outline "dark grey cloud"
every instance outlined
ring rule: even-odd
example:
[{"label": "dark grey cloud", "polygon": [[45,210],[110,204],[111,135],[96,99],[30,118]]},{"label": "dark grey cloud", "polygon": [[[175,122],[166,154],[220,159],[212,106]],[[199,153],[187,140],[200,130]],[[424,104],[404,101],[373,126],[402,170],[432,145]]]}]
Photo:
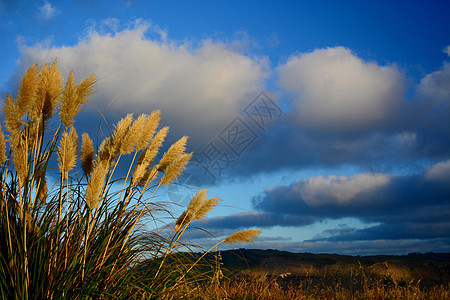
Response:
[{"label": "dark grey cloud", "polygon": [[378,255],[381,253],[389,255],[404,255],[408,253],[419,252],[450,252],[450,238],[440,238],[438,239],[428,239],[425,244],[423,240],[373,240],[351,241],[310,241],[306,242],[280,241],[257,241],[253,244],[246,246],[246,248],[267,249],[281,249],[294,252],[325,253],[333,253],[349,255]]},{"label": "dark grey cloud", "polygon": [[[311,242],[328,241],[333,242],[354,241],[377,240],[405,240],[409,239],[422,240],[427,240],[437,238],[450,238],[449,227],[450,229],[450,222],[444,221],[445,222],[421,223],[417,223],[381,224],[362,229],[348,228],[344,230],[328,231],[312,239],[305,241],[306,242]],[[447,210],[447,219],[449,213]]]},{"label": "dark grey cloud", "polygon": [[317,220],[314,216],[287,215],[264,212],[251,212],[247,213],[237,213],[227,216],[210,218],[198,225],[210,229],[238,229],[254,227],[270,227],[277,226],[281,224],[285,224],[285,226],[303,226],[312,224]]},{"label": "dark grey cloud", "polygon": [[291,226],[300,227],[329,219],[339,219],[349,217],[358,219],[364,223],[369,224],[367,228],[359,229],[344,227],[325,232],[309,242],[328,241],[344,241],[367,240],[420,239],[450,238],[450,180],[447,175],[450,170],[450,161],[445,161],[436,164],[424,170],[420,173],[411,175],[396,175],[377,173],[362,173],[351,176],[330,176],[326,177],[318,176],[299,180],[289,185],[269,188],[259,195],[255,196],[252,201],[255,212],[235,214],[230,216],[210,218],[205,224],[205,228],[217,228],[241,229],[255,227]]}]

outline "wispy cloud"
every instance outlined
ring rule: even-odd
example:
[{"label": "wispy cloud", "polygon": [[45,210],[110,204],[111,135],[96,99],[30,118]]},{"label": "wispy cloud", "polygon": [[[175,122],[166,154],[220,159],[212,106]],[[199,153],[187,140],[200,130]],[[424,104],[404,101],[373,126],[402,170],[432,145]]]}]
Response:
[{"label": "wispy cloud", "polygon": [[39,18],[40,18],[47,21],[51,19],[58,14],[59,14],[59,10],[57,8],[47,1],[45,1],[43,5],[38,8],[38,14]]},{"label": "wispy cloud", "polygon": [[445,53],[450,57],[450,45],[449,45],[442,51]]}]

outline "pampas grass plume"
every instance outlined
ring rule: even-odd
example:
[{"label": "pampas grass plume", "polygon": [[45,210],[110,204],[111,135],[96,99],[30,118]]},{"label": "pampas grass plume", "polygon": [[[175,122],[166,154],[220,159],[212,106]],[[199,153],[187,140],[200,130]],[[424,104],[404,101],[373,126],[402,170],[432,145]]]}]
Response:
[{"label": "pampas grass plume", "polygon": [[185,168],[192,156],[192,152],[188,154],[181,154],[177,157],[169,164],[165,170],[164,176],[161,179],[161,185],[167,185],[171,183],[179,176],[180,176],[182,172]]},{"label": "pampas grass plume", "polygon": [[133,114],[129,114],[124,118],[123,118],[119,121],[115,127],[115,131],[114,131],[112,140],[113,154],[113,158],[117,155],[120,150],[122,143],[127,142],[124,139],[133,121]]},{"label": "pampas grass plume", "polygon": [[177,231],[178,231],[181,229],[192,220],[192,214],[189,213],[189,211],[184,211],[179,217],[176,222],[174,229]]},{"label": "pampas grass plume", "polygon": [[94,165],[94,152],[93,143],[88,133],[84,132],[82,136],[81,157],[81,165],[82,169],[86,175],[87,176],[89,176],[93,169]]},{"label": "pampas grass plume", "polygon": [[95,79],[95,74],[93,74],[88,77],[82,82],[77,86],[75,85],[73,72],[72,70],[67,80],[64,91],[61,97],[60,117],[64,124],[67,128],[74,123],[74,118],[80,111],[82,107],[87,101],[89,96],[93,94],[93,88],[96,82]]},{"label": "pampas grass plume", "polygon": [[39,69],[37,64],[30,67],[25,73],[22,80],[21,84],[19,88],[19,92],[17,94],[17,101],[20,111],[21,116],[24,116],[29,109],[30,105],[34,103],[36,96],[37,89],[38,83]]},{"label": "pampas grass plume", "polygon": [[42,115],[43,117],[44,124],[51,118],[55,109],[61,94],[62,88],[62,78],[61,74],[56,65],[56,59],[49,68],[46,63],[42,68],[39,75],[39,84],[37,90],[36,101],[33,103],[35,104],[31,114],[32,118]]},{"label": "pampas grass plume", "polygon": [[58,149],[58,154],[59,168],[61,173],[67,178],[69,172],[75,167],[77,158],[78,136],[73,126],[68,134],[66,130],[62,135],[59,148]]},{"label": "pampas grass plume", "polygon": [[181,154],[186,150],[186,143],[188,138],[187,136],[183,136],[183,137],[169,147],[168,151],[164,154],[159,163],[160,167],[160,170],[163,170]]},{"label": "pampas grass plume", "polygon": [[200,209],[203,204],[204,200],[206,199],[207,191],[206,189],[201,189],[199,192],[192,197],[188,205],[188,206],[187,210],[191,212],[191,213],[195,213]]},{"label": "pampas grass plume", "polygon": [[220,198],[213,198],[206,201],[205,200],[207,193],[207,189],[201,189],[198,193],[193,196],[190,201],[186,211],[183,212],[176,221],[175,230],[179,230],[182,228],[192,220],[199,220],[205,217],[209,211],[213,208],[220,202]]},{"label": "pampas grass plume", "polygon": [[146,116],[143,127],[142,133],[138,140],[136,144],[136,151],[138,151],[142,149],[147,146],[150,141],[155,133],[156,129],[159,125],[160,119],[161,119],[160,114],[160,110],[158,110],[151,113],[150,116]]},{"label": "pampas grass plume", "polygon": [[150,175],[148,168],[151,164],[157,155],[160,147],[164,141],[170,127],[164,127],[157,133],[150,144],[145,151],[142,152],[138,159],[137,165],[133,174],[132,179],[132,183],[134,184],[138,182],[141,182],[146,175]]},{"label": "pampas grass plume", "polygon": [[7,94],[5,99],[5,103],[3,107],[3,112],[5,116],[5,124],[7,129],[10,133],[10,140],[13,147],[17,145],[18,140],[13,140],[19,136],[17,132],[19,130],[20,126],[24,124],[22,120],[23,115],[21,113],[20,108],[16,103],[15,99],[10,95],[12,94]]},{"label": "pampas grass plume", "polygon": [[13,161],[15,169],[18,175],[20,184],[24,184],[27,178],[28,172],[28,162],[27,158],[28,156],[28,152],[26,149],[25,141],[20,137],[20,133],[18,132],[19,137],[16,138],[18,141],[13,153]]},{"label": "pampas grass plume", "polygon": [[146,164],[147,166],[151,164],[157,155],[159,151],[159,149],[162,145],[168,133],[169,127],[165,127],[158,131],[158,132],[152,140],[150,144],[145,151],[142,152],[138,159],[138,164]]},{"label": "pampas grass plume", "polygon": [[123,154],[128,154],[132,152],[133,151],[136,144],[140,138],[142,134],[144,127],[144,123],[147,118],[146,114],[142,114],[134,121],[125,135],[121,144],[120,149],[120,153]]},{"label": "pampas grass plume", "polygon": [[210,211],[220,203],[221,199],[217,197],[213,197],[215,198],[212,198],[203,202],[203,204],[198,210],[194,216],[195,221],[196,220],[200,220],[206,217],[209,212]]},{"label": "pampas grass plume", "polygon": [[100,145],[98,152],[98,161],[107,162],[112,158],[113,154],[112,144],[111,139],[112,138],[108,137],[104,139]]},{"label": "pampas grass plume", "polygon": [[103,162],[99,162],[95,167],[89,180],[86,190],[86,202],[89,208],[92,210],[98,207],[100,203],[100,198],[108,168],[107,163]]},{"label": "pampas grass plume", "polygon": [[[144,187],[148,186],[148,184],[156,178],[159,172],[158,171],[158,165],[156,165],[151,168],[147,169],[146,170],[141,178],[139,179],[138,184],[139,186]],[[137,183],[137,180],[133,180],[133,185],[136,181]]]},{"label": "pampas grass plume", "polygon": [[234,244],[239,244],[249,242],[253,243],[254,241],[253,240],[257,238],[262,232],[259,230],[253,229],[249,229],[251,230],[240,231],[236,232],[225,239],[224,240],[225,243],[233,245]]}]

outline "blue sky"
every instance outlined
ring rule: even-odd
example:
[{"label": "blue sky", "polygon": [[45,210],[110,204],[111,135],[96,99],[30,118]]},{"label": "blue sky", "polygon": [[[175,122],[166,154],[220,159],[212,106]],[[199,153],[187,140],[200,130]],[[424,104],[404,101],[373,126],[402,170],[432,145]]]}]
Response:
[{"label": "blue sky", "polygon": [[[197,224],[219,238],[237,230],[255,228],[263,230],[263,236],[250,247],[279,249],[302,252],[321,252],[351,254],[405,254],[411,252],[450,251],[450,21],[450,5],[448,1],[229,1],[170,2],[163,1],[0,1],[0,96],[14,92],[25,69],[32,64],[50,62],[56,58],[64,75],[73,69],[77,81],[95,72],[99,80],[95,94],[76,124],[77,128],[95,134],[99,116],[97,110],[108,107],[107,116],[113,122],[128,113],[147,113],[161,108],[164,121],[171,126],[171,138],[190,135],[189,148],[195,152],[194,162],[176,186],[160,194],[161,198],[183,205],[200,186],[209,188],[209,196],[218,196],[224,200],[207,221]],[[198,244],[206,246],[215,242],[200,231],[191,236]]]}]

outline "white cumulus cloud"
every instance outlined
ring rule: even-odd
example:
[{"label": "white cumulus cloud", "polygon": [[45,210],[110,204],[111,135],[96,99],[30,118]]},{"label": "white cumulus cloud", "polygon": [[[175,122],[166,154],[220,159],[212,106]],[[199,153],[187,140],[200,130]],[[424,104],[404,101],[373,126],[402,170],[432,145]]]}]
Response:
[{"label": "white cumulus cloud", "polygon": [[449,182],[450,184],[450,160],[440,162],[433,165],[428,169],[425,175],[425,178],[431,180],[441,182]]},{"label": "white cumulus cloud", "polygon": [[21,50],[22,56],[20,63],[23,69],[34,63],[52,62],[56,57],[63,74],[68,74],[72,68],[78,80],[92,73],[97,73],[99,81],[92,103],[103,109],[114,99],[118,98],[109,109],[118,112],[122,115],[126,112],[150,112],[155,109],[162,109],[163,119],[174,128],[188,135],[209,139],[229,123],[264,87],[264,81],[268,75],[266,59],[262,58],[252,58],[230,49],[227,44],[208,40],[202,42],[196,47],[186,44],[179,44],[169,40],[164,32],[159,32],[157,27],[152,33],[159,33],[161,38],[151,39],[145,35],[154,28],[144,22],[138,22],[135,26],[114,33],[100,33],[94,30],[89,33],[87,37],[75,45],[62,47],[37,45],[23,46]]},{"label": "white cumulus cloud", "polygon": [[327,177],[318,176],[299,181],[294,188],[294,189],[302,198],[304,202],[311,206],[320,206],[330,204],[338,204],[342,205],[349,204],[353,204],[362,200],[357,197],[362,193],[370,192],[388,184],[391,181],[389,175],[383,174],[376,174],[364,173],[351,176],[336,176],[332,175]]},{"label": "white cumulus cloud", "polygon": [[441,101],[446,101],[450,103],[450,63],[444,61],[442,68],[439,70],[426,75],[420,82],[418,88],[419,95],[428,99],[431,99],[431,103],[438,104],[443,102]]},{"label": "white cumulus cloud", "polygon": [[317,49],[309,53],[291,56],[286,63],[278,67],[279,79],[278,83],[280,87],[295,95],[293,106],[296,112],[296,118],[299,123],[310,128],[324,130],[338,131],[357,130],[382,126],[386,122],[392,120],[393,115],[398,108],[403,97],[405,88],[403,74],[394,66],[381,66],[372,62],[365,62],[345,47],[333,47],[335,48]]}]

